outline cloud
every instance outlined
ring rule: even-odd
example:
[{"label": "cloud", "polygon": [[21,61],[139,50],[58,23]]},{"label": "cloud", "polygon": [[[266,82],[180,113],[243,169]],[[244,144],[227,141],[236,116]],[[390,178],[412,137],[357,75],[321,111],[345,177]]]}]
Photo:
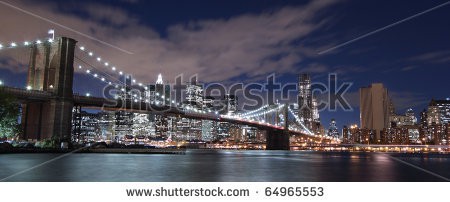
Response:
[{"label": "cloud", "polygon": [[450,62],[450,51],[434,51],[436,52],[422,53],[424,54],[417,55],[407,59],[408,61],[419,62],[430,63],[435,64],[439,64],[446,63]]},{"label": "cloud", "polygon": [[396,109],[397,110],[404,110],[408,108],[412,108],[426,104],[429,101],[427,97],[420,93],[408,92],[395,92],[389,91],[389,96],[391,97],[393,102]]},{"label": "cloud", "polygon": [[320,73],[329,72],[330,69],[325,65],[317,63],[310,63],[312,64],[308,64],[307,67],[302,69],[303,72],[306,72],[314,74],[315,73]]},{"label": "cloud", "polygon": [[402,68],[401,71],[409,71],[417,68],[417,66],[412,66],[414,65],[410,66],[407,66]]},{"label": "cloud", "polygon": [[15,49],[2,49],[0,53],[1,57],[0,58],[0,69],[8,70],[9,71],[15,73],[23,73],[27,72],[27,68],[29,64],[29,50],[25,48],[17,48]]},{"label": "cloud", "polygon": [[[139,18],[120,8],[96,3],[89,3],[82,6],[74,6],[64,7],[59,4],[25,1],[16,1],[11,4],[101,40],[134,53],[128,54],[62,28],[0,4],[0,12],[2,28],[0,34],[5,38],[0,40],[18,40],[33,39],[46,36],[46,31],[50,28],[55,28],[58,34],[78,39],[78,44],[86,46],[95,53],[121,69],[132,74],[144,83],[155,81],[157,73],[162,73],[166,79],[172,82],[176,75],[183,74],[187,76],[198,74],[201,81],[209,82],[214,81],[225,81],[244,76],[248,78],[260,78],[271,73],[283,74],[297,72],[296,66],[308,58],[317,57],[316,52],[317,48],[299,45],[294,43],[300,39],[308,37],[321,27],[326,19],[318,19],[318,14],[336,4],[337,0],[314,0],[300,7],[285,7],[277,10],[264,12],[257,14],[245,14],[224,19],[206,19],[176,24],[167,26],[166,34],[163,38],[157,31],[141,23]],[[319,64],[306,66],[306,70],[325,71],[326,67]]]}]

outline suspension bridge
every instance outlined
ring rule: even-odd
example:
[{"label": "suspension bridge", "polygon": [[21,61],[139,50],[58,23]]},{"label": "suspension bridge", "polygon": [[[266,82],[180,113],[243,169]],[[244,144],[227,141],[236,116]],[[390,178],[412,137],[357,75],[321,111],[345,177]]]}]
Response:
[{"label": "suspension bridge", "polygon": [[[192,119],[217,121],[250,126],[266,131],[266,149],[273,150],[289,150],[290,146],[289,139],[290,135],[298,135],[317,140],[323,140],[328,138],[316,135],[307,128],[302,121],[287,104],[276,104],[263,106],[255,110],[233,114],[220,114],[216,111],[205,110],[189,107],[183,107],[173,99],[165,97],[160,97],[168,102],[156,103],[148,100],[141,96],[132,96],[108,98],[104,97],[84,96],[73,92],[74,74],[75,70],[91,76],[96,79],[104,85],[110,86],[120,92],[125,90],[128,86],[120,78],[126,75],[132,75],[123,69],[115,66],[100,56],[96,55],[84,46],[78,46],[76,40],[65,37],[54,37],[44,40],[26,41],[21,44],[13,42],[9,44],[0,44],[0,61],[2,56],[1,52],[7,52],[8,50],[19,49],[30,55],[27,66],[27,80],[24,88],[12,87],[0,81],[0,92],[13,96],[22,104],[22,114],[21,121],[23,128],[22,139],[34,139],[38,140],[55,137],[64,143],[71,140],[72,115],[74,107],[86,107],[112,111],[122,110],[124,111],[144,113],[152,112]],[[131,84],[137,87],[147,88],[144,83],[138,81],[132,77]]]}]

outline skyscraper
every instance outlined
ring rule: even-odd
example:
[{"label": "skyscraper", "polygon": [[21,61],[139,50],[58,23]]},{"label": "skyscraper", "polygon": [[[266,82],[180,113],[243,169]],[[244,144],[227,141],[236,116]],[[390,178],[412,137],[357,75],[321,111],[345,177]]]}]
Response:
[{"label": "skyscraper", "polygon": [[147,101],[151,102],[152,104],[163,105],[170,105],[171,93],[170,84],[164,84],[161,73],[159,74],[155,84],[151,84],[147,86],[145,94],[146,100]]},{"label": "skyscraper", "polygon": [[311,130],[313,118],[313,101],[311,87],[311,82],[310,75],[305,73],[303,73],[299,75],[298,92],[298,102],[299,110],[298,114],[300,118],[304,121],[306,127],[310,128]]},{"label": "skyscraper", "polygon": [[380,133],[384,128],[388,128],[389,126],[390,100],[388,96],[388,92],[382,83],[375,83],[367,87],[360,88],[360,113],[361,127],[366,128],[370,130],[376,130],[376,134],[375,136],[376,140],[380,140]]},{"label": "skyscraper", "polygon": [[442,100],[436,100],[432,99],[428,107],[428,115],[427,113],[428,121],[427,120],[429,126],[433,123],[440,124],[446,124],[450,123],[450,99]]}]

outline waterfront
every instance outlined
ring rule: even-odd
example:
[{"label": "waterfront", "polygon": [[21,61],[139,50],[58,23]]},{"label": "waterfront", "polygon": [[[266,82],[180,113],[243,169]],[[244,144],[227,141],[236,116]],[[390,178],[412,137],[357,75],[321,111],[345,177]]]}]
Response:
[{"label": "waterfront", "polygon": [[79,153],[71,154],[9,178],[7,177],[60,156],[62,154],[1,154],[0,159],[1,179],[8,178],[4,181],[93,181],[170,181],[180,181],[184,182],[197,181],[276,181],[371,181],[444,181],[450,177],[450,158],[444,155],[428,156],[405,154],[375,153],[352,153],[296,151],[256,151],[212,150],[206,151],[196,150],[188,150],[185,155],[149,154],[91,154]]}]

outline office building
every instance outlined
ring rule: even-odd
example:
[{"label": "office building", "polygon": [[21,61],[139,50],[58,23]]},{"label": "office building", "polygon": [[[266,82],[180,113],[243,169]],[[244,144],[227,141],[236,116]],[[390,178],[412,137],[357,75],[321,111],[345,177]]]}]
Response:
[{"label": "office building", "polygon": [[388,95],[388,90],[380,83],[375,83],[367,87],[360,88],[360,115],[361,127],[371,130],[375,130],[375,139],[378,140],[380,139],[380,134],[383,129],[389,127],[390,102]]}]

